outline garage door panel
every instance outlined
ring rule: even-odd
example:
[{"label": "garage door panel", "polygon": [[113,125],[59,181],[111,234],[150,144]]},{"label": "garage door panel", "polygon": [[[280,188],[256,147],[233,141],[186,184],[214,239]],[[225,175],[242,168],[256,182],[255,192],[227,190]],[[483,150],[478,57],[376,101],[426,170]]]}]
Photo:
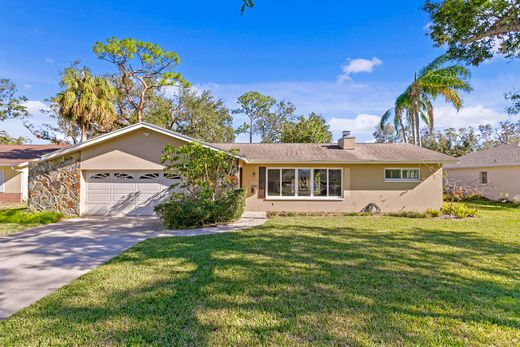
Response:
[{"label": "garage door panel", "polygon": [[97,182],[89,182],[88,185],[88,190],[91,191],[97,190],[104,191],[105,191],[107,186],[107,182],[101,182],[95,181]]},{"label": "garage door panel", "polygon": [[123,173],[88,173],[87,177],[86,208],[85,214],[90,215],[110,215],[117,216],[132,215],[145,216],[154,214],[153,208],[158,204],[168,198],[171,192],[168,187],[179,180],[164,179],[162,173],[152,172],[137,172],[127,171]]},{"label": "garage door panel", "polygon": [[127,183],[115,182],[113,183],[112,184],[112,189],[115,191],[134,192],[136,189],[136,184],[134,183]]},{"label": "garage door panel", "polygon": [[[108,192],[88,192],[87,195],[87,199],[88,203],[97,202],[105,203],[108,201],[110,201],[110,193]],[[109,205],[109,204],[110,203],[106,204]]]},{"label": "garage door panel", "polygon": [[86,205],[87,215],[109,215],[110,213],[110,204],[96,204],[90,203]]}]

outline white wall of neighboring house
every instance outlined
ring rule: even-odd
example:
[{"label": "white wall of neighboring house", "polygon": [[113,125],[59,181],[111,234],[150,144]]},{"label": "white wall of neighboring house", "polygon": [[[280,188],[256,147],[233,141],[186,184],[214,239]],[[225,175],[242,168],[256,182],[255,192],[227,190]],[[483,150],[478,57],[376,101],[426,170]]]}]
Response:
[{"label": "white wall of neighboring house", "polygon": [[[468,168],[450,168],[446,169],[447,178],[450,185],[472,190],[483,195],[489,199],[498,200],[506,199],[512,201],[520,201],[520,165],[515,166],[488,167]],[[487,183],[481,183],[481,172],[487,173]]]}]

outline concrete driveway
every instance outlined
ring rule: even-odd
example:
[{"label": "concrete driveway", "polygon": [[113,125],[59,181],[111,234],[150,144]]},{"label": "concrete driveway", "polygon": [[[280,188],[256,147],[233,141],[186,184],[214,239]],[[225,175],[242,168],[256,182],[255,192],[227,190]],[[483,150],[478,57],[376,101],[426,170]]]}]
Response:
[{"label": "concrete driveway", "polygon": [[123,217],[121,218],[102,218],[69,220],[59,223],[41,227],[10,236],[0,237],[0,319],[5,319],[13,313],[31,304],[139,242],[150,237],[158,236],[161,229],[161,222],[155,218],[136,218]]}]

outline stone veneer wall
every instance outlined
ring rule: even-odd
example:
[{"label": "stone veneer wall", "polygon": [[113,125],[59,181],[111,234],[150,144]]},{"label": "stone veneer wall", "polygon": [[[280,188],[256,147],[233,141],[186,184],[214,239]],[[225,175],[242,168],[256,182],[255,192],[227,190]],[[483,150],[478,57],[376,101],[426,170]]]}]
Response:
[{"label": "stone veneer wall", "polygon": [[28,206],[31,211],[56,211],[61,212],[66,215],[79,215],[80,211],[80,177],[81,173],[80,169],[79,154],[74,154],[46,161],[31,163],[29,168],[28,187]]}]

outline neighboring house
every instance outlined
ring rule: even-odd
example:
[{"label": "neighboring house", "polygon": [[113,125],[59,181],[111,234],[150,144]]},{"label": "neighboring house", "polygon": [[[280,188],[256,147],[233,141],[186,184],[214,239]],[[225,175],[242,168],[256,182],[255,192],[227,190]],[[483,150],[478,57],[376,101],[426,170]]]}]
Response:
[{"label": "neighboring house", "polygon": [[493,200],[500,200],[505,199],[513,201],[520,201],[520,142],[512,144],[505,144],[489,149],[468,154],[459,158],[459,163],[446,165],[446,171],[448,183],[454,187],[459,188],[482,195]]},{"label": "neighboring house", "polygon": [[[335,144],[202,144],[215,150],[238,149],[240,185],[247,190],[246,211],[316,211],[337,212],[359,211],[370,203],[376,203],[384,211],[439,209],[442,204],[442,163],[454,161],[452,157],[408,144],[360,144],[355,142],[355,138],[347,135]],[[54,152],[30,163],[29,178],[29,207],[34,210],[49,210],[56,209],[70,215],[152,215],[154,206],[168,196],[168,187],[179,179],[163,171],[164,167],[160,162],[161,153],[166,144],[182,145],[196,140],[169,130],[145,123],[139,123]]]},{"label": "neighboring house", "polygon": [[27,174],[28,172],[27,161],[41,157],[41,156],[57,150],[65,146],[53,145],[2,145],[0,147],[0,203],[9,203],[20,202],[27,199]]}]

